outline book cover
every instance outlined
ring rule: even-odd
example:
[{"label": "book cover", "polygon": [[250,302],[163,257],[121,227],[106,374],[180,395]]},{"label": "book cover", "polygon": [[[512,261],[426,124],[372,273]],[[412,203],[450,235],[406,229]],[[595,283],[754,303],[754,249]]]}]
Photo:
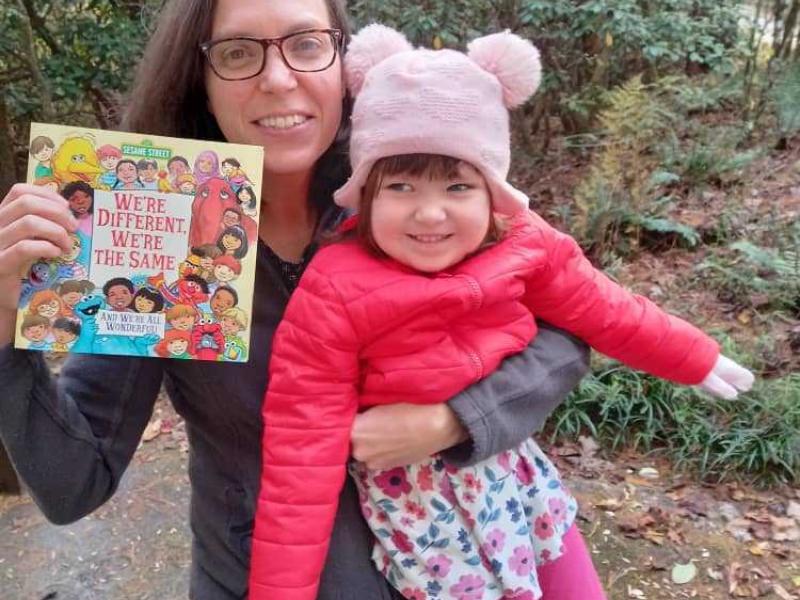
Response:
[{"label": "book cover", "polygon": [[27,182],[52,188],[66,199],[80,226],[72,237],[72,250],[54,260],[39,260],[32,265],[23,280],[16,325],[15,346],[20,349],[221,361],[244,362],[248,359],[256,257],[263,150],[259,147],[34,123],[31,128]]}]

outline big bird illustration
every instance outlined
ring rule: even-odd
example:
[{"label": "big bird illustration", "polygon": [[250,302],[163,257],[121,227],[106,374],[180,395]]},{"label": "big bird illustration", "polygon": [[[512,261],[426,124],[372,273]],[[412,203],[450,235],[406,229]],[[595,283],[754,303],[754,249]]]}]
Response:
[{"label": "big bird illustration", "polygon": [[87,137],[79,136],[75,136],[66,138],[52,156],[53,174],[63,184],[82,180],[96,188],[99,176],[103,171],[97,158],[93,140]]}]

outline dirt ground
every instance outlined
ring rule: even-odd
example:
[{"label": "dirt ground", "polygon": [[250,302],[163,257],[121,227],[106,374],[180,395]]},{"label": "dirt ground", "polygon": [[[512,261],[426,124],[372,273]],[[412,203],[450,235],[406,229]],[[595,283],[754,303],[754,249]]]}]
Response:
[{"label": "dirt ground", "polygon": [[[592,440],[582,439],[580,443],[551,447],[550,452],[581,504],[579,524],[587,539],[610,600],[661,600],[687,598],[721,599],[735,597],[788,599],[800,597],[800,490],[788,489],[763,493],[736,485],[702,486],[671,473],[667,466],[634,454],[617,456],[612,463],[601,458]],[[0,599],[5,600],[175,600],[186,598],[191,536],[186,521],[189,494],[185,429],[167,401],[161,401],[139,448],[115,498],[93,514],[70,526],[58,527],[48,523],[28,496],[0,498]],[[682,575],[689,582],[676,583]]]}]

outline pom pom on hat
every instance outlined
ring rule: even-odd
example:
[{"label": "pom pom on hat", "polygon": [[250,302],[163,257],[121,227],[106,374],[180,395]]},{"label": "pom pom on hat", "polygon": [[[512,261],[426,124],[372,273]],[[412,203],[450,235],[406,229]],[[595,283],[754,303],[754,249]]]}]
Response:
[{"label": "pom pom on hat", "polygon": [[379,24],[372,24],[363,28],[351,40],[345,58],[345,73],[348,87],[352,95],[356,96],[360,91],[369,70],[390,56],[402,52],[414,50],[412,46],[401,32]]},{"label": "pom pom on hat", "polygon": [[506,30],[504,32],[477,38],[468,45],[468,56],[483,69],[495,75],[502,85],[504,102],[507,108],[514,108],[522,104],[536,92],[541,80],[541,64],[538,50],[528,41]]}]

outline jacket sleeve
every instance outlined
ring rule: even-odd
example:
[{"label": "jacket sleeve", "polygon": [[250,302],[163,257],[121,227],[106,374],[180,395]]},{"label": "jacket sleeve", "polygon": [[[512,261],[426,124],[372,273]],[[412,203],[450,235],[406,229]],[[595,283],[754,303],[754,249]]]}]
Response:
[{"label": "jacket sleeve", "polygon": [[314,600],[327,553],[339,496],[345,479],[351,429],[357,408],[358,352],[355,333],[344,306],[326,278],[315,270],[312,262],[294,293],[276,333],[270,365],[270,381],[263,408],[264,430],[262,453],[263,465],[252,548],[249,593],[250,600]]},{"label": "jacket sleeve", "polygon": [[48,519],[59,525],[75,521],[96,509],[112,496],[141,439],[141,435],[151,415],[162,379],[161,361],[117,356],[69,355],[56,382],[52,379],[42,353],[14,349],[9,345],[0,350],[0,436],[14,467],[34,500]]},{"label": "jacket sleeve", "polygon": [[646,298],[630,293],[591,265],[574,239],[556,230],[533,214],[537,232],[532,234],[534,243],[545,249],[548,258],[543,267],[528,283],[525,301],[534,314],[581,337],[597,350],[632,367],[681,384],[697,384],[710,372],[719,354],[719,346],[712,338],[680,318],[668,314]]},{"label": "jacket sleeve", "polygon": [[585,343],[570,335],[543,322],[539,322],[539,331],[533,342],[520,353],[506,358],[493,373],[452,398],[448,403],[468,432],[470,439],[441,453],[442,457],[452,465],[460,467],[470,465],[516,446],[542,427],[553,410],[560,405],[589,369],[589,351]]}]

